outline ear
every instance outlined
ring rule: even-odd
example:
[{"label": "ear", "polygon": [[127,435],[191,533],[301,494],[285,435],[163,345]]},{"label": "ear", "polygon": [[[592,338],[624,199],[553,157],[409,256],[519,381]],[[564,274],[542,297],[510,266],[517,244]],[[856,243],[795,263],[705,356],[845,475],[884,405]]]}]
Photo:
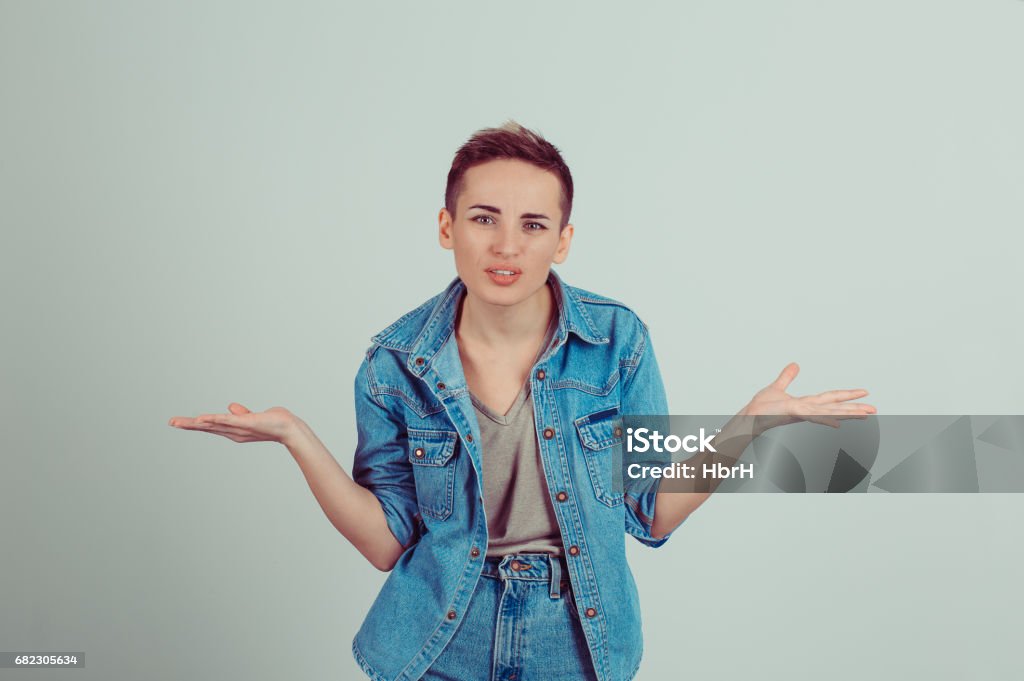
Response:
[{"label": "ear", "polygon": [[559,243],[552,261],[556,264],[561,264],[566,260],[573,235],[574,228],[571,223],[566,225],[559,235]]},{"label": "ear", "polygon": [[439,242],[443,249],[451,250],[454,248],[453,231],[453,220],[451,215],[446,208],[441,208],[438,218],[439,222]]}]

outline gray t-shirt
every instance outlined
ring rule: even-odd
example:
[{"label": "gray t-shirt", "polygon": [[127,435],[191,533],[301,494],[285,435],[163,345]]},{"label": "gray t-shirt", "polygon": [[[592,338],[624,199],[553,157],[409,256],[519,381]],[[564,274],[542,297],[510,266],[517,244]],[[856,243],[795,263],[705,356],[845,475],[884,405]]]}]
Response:
[{"label": "gray t-shirt", "polygon": [[[485,511],[488,519],[489,545],[485,554],[489,557],[524,552],[543,552],[559,555],[563,553],[562,539],[544,475],[536,432],[529,377],[506,415],[496,414],[471,394],[480,429]],[[556,324],[554,316],[537,357],[547,348],[553,336]]]}]

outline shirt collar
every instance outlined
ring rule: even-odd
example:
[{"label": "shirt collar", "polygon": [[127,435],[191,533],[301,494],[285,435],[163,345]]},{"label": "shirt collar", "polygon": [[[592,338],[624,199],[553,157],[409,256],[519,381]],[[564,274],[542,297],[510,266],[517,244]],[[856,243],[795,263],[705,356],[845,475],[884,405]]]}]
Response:
[{"label": "shirt collar", "polygon": [[[411,348],[407,362],[408,369],[418,376],[424,375],[433,357],[439,352],[446,341],[453,335],[456,313],[466,289],[461,279],[456,277],[439,297]],[[592,344],[604,344],[609,342],[608,338],[597,330],[576,289],[564,283],[552,269],[547,280],[554,294],[558,315],[554,345],[556,349],[566,342],[569,333],[573,333],[581,339]]]}]

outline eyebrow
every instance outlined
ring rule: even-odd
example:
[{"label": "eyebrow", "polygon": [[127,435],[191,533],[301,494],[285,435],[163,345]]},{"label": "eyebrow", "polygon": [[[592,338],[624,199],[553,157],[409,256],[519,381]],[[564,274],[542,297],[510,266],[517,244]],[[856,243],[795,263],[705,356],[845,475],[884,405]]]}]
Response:
[{"label": "eyebrow", "polygon": [[[478,208],[501,215],[501,210],[496,207],[480,204],[474,204],[466,210],[470,210],[474,208]],[[551,220],[548,216],[538,213],[528,213],[530,212],[521,214],[521,219],[540,219]]]}]

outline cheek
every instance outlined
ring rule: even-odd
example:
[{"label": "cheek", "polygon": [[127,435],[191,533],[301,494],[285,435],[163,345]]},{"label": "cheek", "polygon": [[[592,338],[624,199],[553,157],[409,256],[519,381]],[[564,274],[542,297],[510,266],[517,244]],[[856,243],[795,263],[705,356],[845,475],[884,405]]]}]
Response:
[{"label": "cheek", "polygon": [[536,262],[550,262],[556,255],[559,244],[557,239],[545,239],[531,244],[527,254],[530,260]]}]

